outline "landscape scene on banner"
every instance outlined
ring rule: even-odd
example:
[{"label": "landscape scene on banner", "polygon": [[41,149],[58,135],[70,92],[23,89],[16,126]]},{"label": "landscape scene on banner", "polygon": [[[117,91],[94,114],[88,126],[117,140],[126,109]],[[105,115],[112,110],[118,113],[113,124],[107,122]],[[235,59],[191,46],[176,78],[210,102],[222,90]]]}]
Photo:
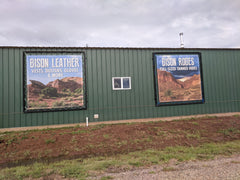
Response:
[{"label": "landscape scene on banner", "polygon": [[46,84],[46,85],[39,81],[35,80],[28,80],[32,83],[27,85],[28,97],[28,108],[31,109],[48,109],[57,108],[76,107],[83,106],[84,102],[83,93],[83,81],[82,77],[66,77],[62,79],[57,79]]},{"label": "landscape scene on banner", "polygon": [[200,77],[199,63],[198,59],[196,59],[192,60],[192,67],[191,65],[187,66],[179,66],[182,65],[178,62],[178,58],[175,58],[176,60],[175,66],[165,67],[161,65],[165,63],[162,63],[162,59],[158,60],[157,76],[159,96],[159,102],[170,102],[185,101],[189,101],[202,100],[201,76]]},{"label": "landscape scene on banner", "polygon": [[44,109],[72,108],[82,107],[84,104],[84,99],[83,68],[83,57],[81,54],[77,55],[42,55],[35,54],[31,55],[27,55],[26,61],[27,67],[27,107],[29,110]]}]

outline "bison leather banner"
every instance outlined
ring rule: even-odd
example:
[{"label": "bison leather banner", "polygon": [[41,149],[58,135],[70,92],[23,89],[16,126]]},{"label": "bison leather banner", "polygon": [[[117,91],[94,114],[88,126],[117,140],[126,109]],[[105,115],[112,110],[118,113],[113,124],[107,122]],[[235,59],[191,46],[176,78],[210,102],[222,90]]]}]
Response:
[{"label": "bison leather banner", "polygon": [[189,103],[204,103],[203,90],[203,86],[201,74],[201,70],[200,53],[194,53],[174,54],[166,53],[155,53],[154,56],[155,85],[156,85],[155,89],[156,95],[156,105],[184,104]]},{"label": "bison leather banner", "polygon": [[51,54],[25,53],[25,111],[31,111],[58,110],[77,109],[81,109],[85,107],[85,100],[84,93],[85,89],[84,78],[84,60],[83,53],[73,54],[57,54],[53,55]]}]

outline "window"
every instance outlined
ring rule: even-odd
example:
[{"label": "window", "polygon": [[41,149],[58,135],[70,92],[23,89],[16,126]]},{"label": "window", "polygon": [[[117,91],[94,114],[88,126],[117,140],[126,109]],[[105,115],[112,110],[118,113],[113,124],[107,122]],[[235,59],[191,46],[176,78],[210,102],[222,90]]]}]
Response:
[{"label": "window", "polygon": [[113,90],[124,90],[131,89],[131,77],[114,77],[113,76],[112,81]]}]

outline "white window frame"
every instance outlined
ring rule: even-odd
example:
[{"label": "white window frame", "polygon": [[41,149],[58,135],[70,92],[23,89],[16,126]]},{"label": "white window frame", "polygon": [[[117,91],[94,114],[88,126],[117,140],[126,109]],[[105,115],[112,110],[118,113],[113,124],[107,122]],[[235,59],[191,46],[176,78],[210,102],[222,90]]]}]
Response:
[{"label": "white window frame", "polygon": [[[131,77],[112,77],[112,86],[113,90],[130,90],[131,88]],[[114,80],[116,79],[121,79],[121,88],[115,88],[114,85]],[[129,80],[129,88],[123,88],[123,80],[124,78],[128,78]]]}]

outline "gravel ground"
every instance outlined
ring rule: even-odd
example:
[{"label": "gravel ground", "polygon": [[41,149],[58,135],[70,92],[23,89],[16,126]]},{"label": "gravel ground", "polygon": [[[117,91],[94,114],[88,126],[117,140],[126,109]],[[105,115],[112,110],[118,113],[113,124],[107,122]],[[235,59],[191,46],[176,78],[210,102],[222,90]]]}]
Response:
[{"label": "gravel ground", "polygon": [[162,180],[160,179],[167,180],[240,180],[240,154],[229,157],[219,157],[213,160],[207,161],[191,161],[180,163],[175,160],[172,160],[167,164],[155,166],[152,166],[146,169],[138,169],[136,170],[117,173],[106,173],[96,178],[100,179],[105,176],[109,176],[117,180]]}]

